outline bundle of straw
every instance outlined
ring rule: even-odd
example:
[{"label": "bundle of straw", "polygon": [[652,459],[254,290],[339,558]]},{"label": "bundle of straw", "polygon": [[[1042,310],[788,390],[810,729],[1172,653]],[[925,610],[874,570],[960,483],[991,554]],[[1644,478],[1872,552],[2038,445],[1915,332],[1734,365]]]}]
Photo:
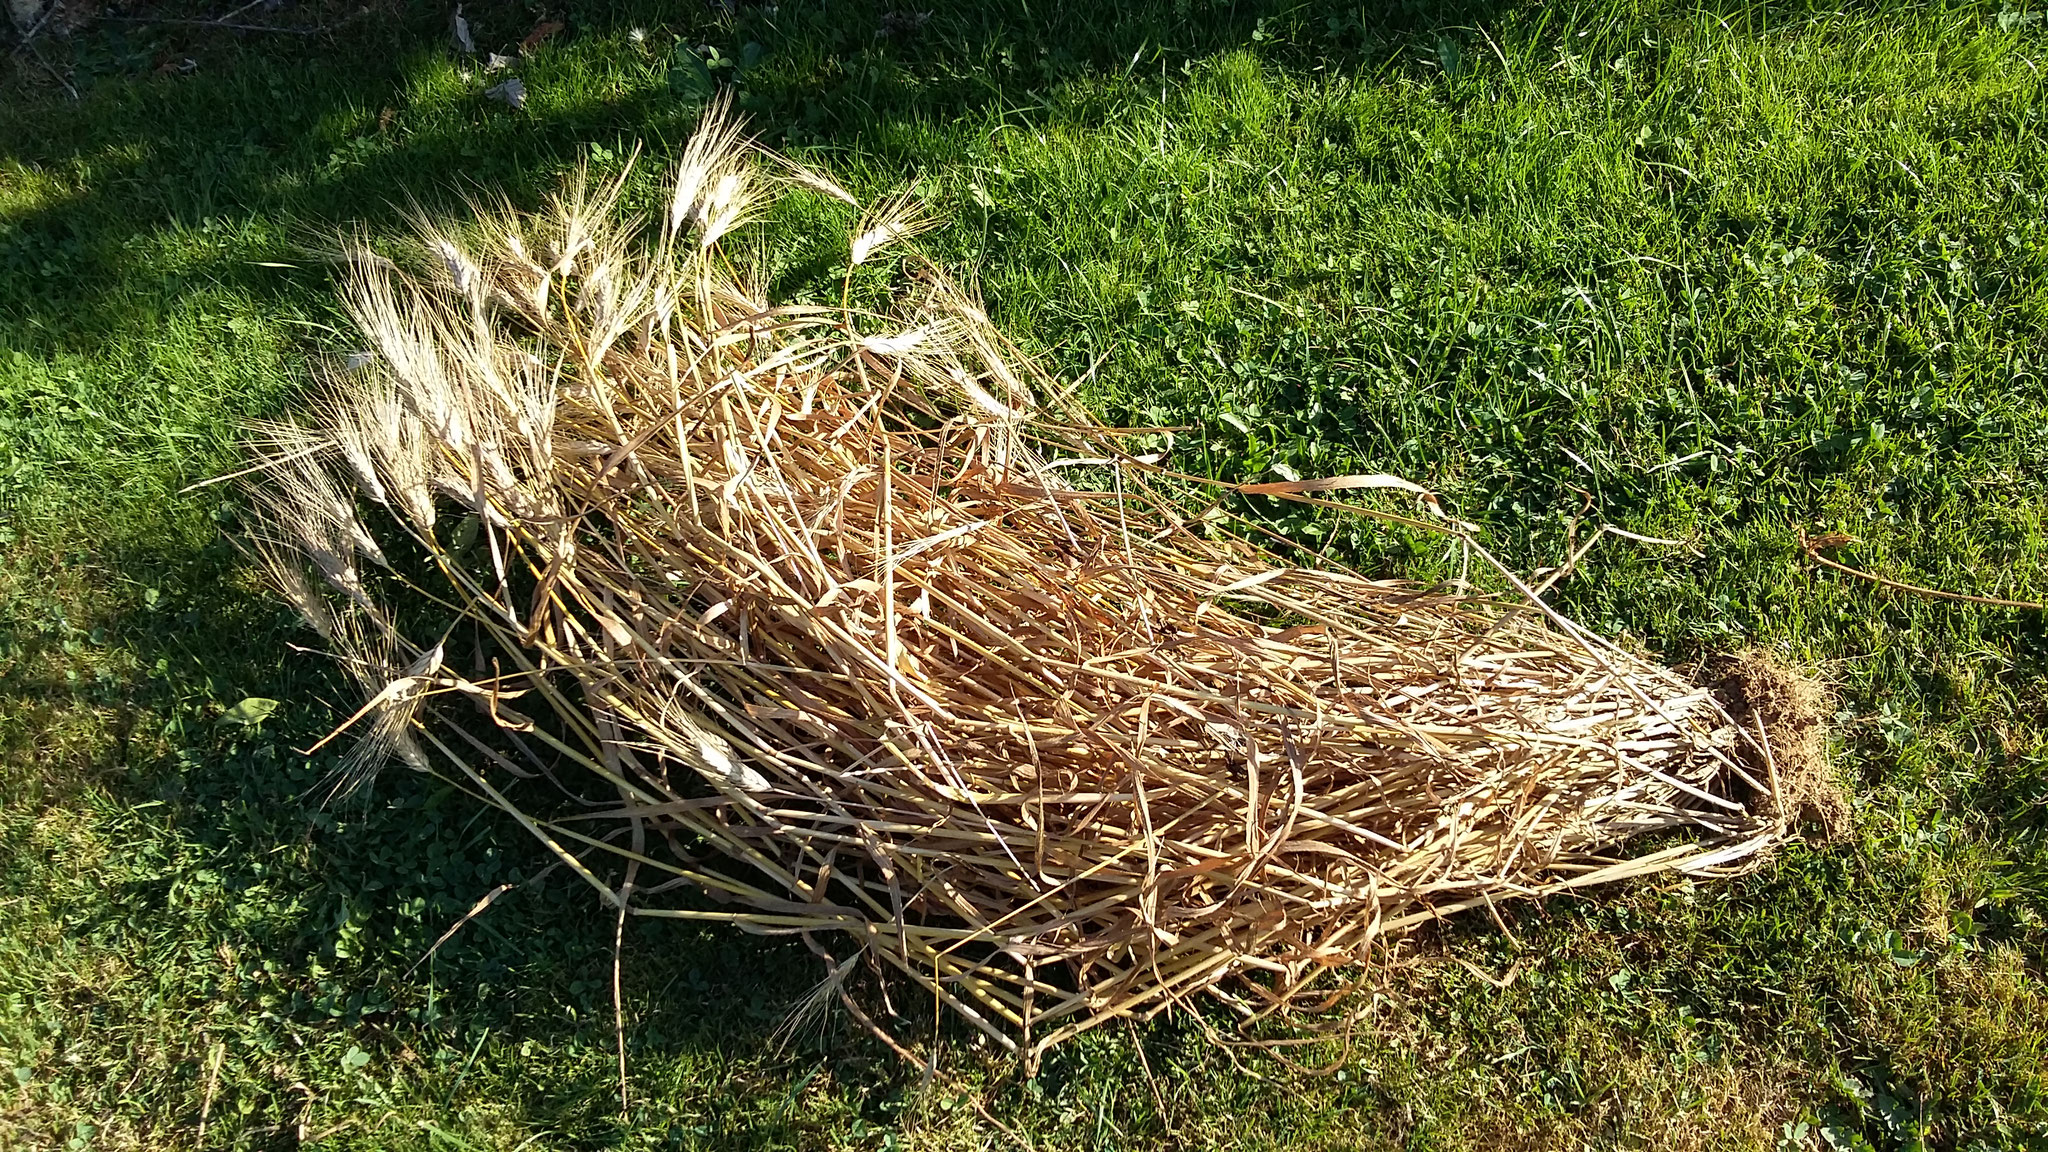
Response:
[{"label": "bundle of straw", "polygon": [[[576,184],[539,216],[491,209],[461,233],[423,225],[423,272],[355,251],[344,298],[371,354],[332,375],[310,422],[271,427],[255,485],[259,549],[282,590],[365,686],[358,765],[391,757],[449,776],[513,816],[623,914],[725,921],[756,932],[804,934],[842,980],[858,957],[895,970],[1028,1062],[1087,1027],[1159,1011],[1207,988],[1251,1022],[1335,990],[1318,978],[1368,969],[1406,929],[1459,910],[1662,871],[1728,873],[1780,839],[1768,749],[1701,688],[1572,626],[1505,570],[1514,597],[1458,596],[1287,561],[1223,508],[1238,492],[1323,503],[1346,488],[1421,489],[1381,476],[1232,488],[1172,472],[1050,388],[954,281],[919,262],[890,311],[774,305],[728,253],[726,239],[787,184],[854,203],[833,181],[751,144],[718,108],[686,147],[659,222],[623,219],[619,185]],[[861,216],[847,263],[862,266],[928,222],[901,196]],[[511,800],[511,781],[539,775],[604,795],[573,815],[542,820]],[[1476,543],[1424,497],[1415,515],[1377,514]],[[1633,858],[1614,854],[1632,836],[1686,829]]]}]

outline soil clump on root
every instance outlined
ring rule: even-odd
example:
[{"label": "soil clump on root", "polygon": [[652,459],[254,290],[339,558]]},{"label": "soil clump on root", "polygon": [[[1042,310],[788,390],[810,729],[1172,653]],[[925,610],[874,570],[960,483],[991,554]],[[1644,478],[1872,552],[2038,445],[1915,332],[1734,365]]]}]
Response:
[{"label": "soil clump on root", "polygon": [[1848,790],[1841,782],[1829,758],[1826,721],[1831,711],[1831,696],[1818,677],[1802,672],[1768,649],[1751,646],[1718,660],[1713,667],[1722,698],[1731,715],[1748,730],[1759,732],[1770,759],[1763,767],[1777,775],[1772,791],[1754,796],[1759,811],[1812,828],[1823,841],[1836,842],[1849,832],[1851,816]]}]

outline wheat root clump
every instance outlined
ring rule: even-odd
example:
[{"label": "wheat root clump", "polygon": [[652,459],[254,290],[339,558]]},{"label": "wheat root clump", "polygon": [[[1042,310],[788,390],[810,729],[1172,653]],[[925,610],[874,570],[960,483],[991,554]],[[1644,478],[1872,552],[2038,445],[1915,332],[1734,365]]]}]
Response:
[{"label": "wheat root clump", "polygon": [[[1083,411],[998,335],[968,292],[916,259],[888,309],[774,304],[731,235],[791,187],[853,203],[830,179],[755,147],[716,109],[685,150],[659,220],[625,219],[616,186],[577,185],[538,215],[493,209],[458,229],[425,228],[409,265],[354,252],[343,293],[368,354],[331,373],[310,418],[264,429],[254,544],[288,597],[365,687],[356,768],[394,756],[504,808],[624,914],[724,921],[755,932],[801,934],[831,962],[835,990],[863,958],[920,988],[1027,1061],[1082,1030],[1215,991],[1247,1021],[1326,1001],[1418,924],[1462,910],[1670,869],[1709,875],[1743,868],[1781,838],[1765,747],[1704,689],[1572,626],[1524,588],[1505,598],[1444,594],[1307,561],[1228,514],[1239,492],[1331,504],[1347,489],[1418,489],[1383,476],[1231,487],[1180,475]],[[849,265],[889,259],[926,220],[898,197],[852,225]],[[1412,492],[1413,514],[1376,514],[1464,535]]]}]

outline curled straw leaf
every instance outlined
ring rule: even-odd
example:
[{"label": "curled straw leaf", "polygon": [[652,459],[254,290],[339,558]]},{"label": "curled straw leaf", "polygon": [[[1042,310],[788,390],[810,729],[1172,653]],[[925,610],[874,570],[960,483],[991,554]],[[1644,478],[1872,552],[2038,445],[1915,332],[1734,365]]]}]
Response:
[{"label": "curled straw leaf", "polygon": [[[1246,1022],[1318,1003],[1394,958],[1404,931],[1458,911],[1661,871],[1722,874],[1748,866],[1782,838],[1762,749],[1704,689],[1578,629],[1502,570],[1516,597],[1455,596],[1290,560],[1216,526],[1215,484],[1144,462],[1016,353],[969,295],[928,265],[891,316],[773,304],[718,237],[760,210],[759,156],[720,101],[683,151],[659,245],[638,246],[614,209],[620,185],[574,185],[545,212],[486,220],[463,236],[514,237],[422,277],[368,259],[355,262],[345,302],[377,364],[331,378],[308,437],[353,447],[257,472],[264,538],[328,578],[328,627],[365,686],[372,756],[395,750],[503,808],[616,909],[803,936],[842,976],[829,985],[858,1018],[872,1021],[842,977],[860,950],[1030,1063],[1077,1032],[1215,992]],[[425,564],[363,574],[330,493],[358,490],[389,497],[367,521]],[[570,773],[609,796],[572,820],[535,813],[522,780]],[[854,262],[930,224],[905,195],[863,217]],[[1356,476],[1237,488],[1312,503],[1346,489],[1427,492],[1390,476]],[[463,680],[437,663],[449,612],[491,671]],[[583,854],[677,882],[608,887]],[[367,460],[377,483],[308,480],[303,469],[359,470]],[[453,505],[474,543],[437,528],[431,504]],[[396,603],[434,605],[422,624],[392,614]],[[1630,856],[1632,836],[1688,831]],[[1487,557],[1452,520],[1433,524]],[[657,836],[610,837],[608,821]]]}]

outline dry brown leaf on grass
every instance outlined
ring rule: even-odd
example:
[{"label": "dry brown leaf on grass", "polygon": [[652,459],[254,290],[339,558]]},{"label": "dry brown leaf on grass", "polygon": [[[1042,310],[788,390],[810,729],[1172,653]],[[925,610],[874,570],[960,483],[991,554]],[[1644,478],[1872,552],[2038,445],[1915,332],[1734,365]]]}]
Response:
[{"label": "dry brown leaf on grass", "polygon": [[566,23],[559,19],[544,17],[536,23],[519,44],[518,51],[523,55],[531,52],[542,44],[566,29]]},{"label": "dry brown leaf on grass", "polygon": [[[1033,1064],[1047,1048],[1086,1029],[1216,994],[1250,1037],[1264,1020],[1324,1006],[1390,961],[1404,933],[1460,910],[1664,871],[1718,876],[1752,866],[1788,833],[1769,766],[1770,725],[1743,725],[1706,689],[1583,631],[1529,593],[1503,598],[1451,594],[1298,561],[1192,514],[1226,487],[1146,462],[1019,353],[951,277],[912,256],[910,281],[887,314],[774,303],[729,237],[789,184],[839,193],[836,183],[756,149],[720,103],[683,150],[656,237],[647,242],[615,209],[621,184],[573,184],[539,214],[494,210],[468,227],[427,227],[428,267],[353,259],[343,298],[373,360],[330,379],[307,427],[271,440],[324,446],[257,472],[265,556],[299,550],[280,586],[303,602],[309,565],[333,587],[310,613],[372,700],[361,764],[395,752],[501,807],[624,914],[727,922],[753,932],[801,934],[842,976],[860,954]],[[1317,493],[1394,488],[1427,501],[1434,526],[1491,558],[1418,487],[1392,477],[1354,476],[1234,490],[1332,504]],[[860,259],[930,224],[906,196],[860,217],[847,242]],[[530,777],[567,773],[586,808],[543,806]],[[485,672],[448,669],[440,642],[459,633]],[[379,538],[399,570],[354,563]],[[875,1020],[838,979],[829,988],[862,1020]],[[631,849],[607,825],[654,832]],[[603,875],[631,867],[643,878],[616,889]]]}]

